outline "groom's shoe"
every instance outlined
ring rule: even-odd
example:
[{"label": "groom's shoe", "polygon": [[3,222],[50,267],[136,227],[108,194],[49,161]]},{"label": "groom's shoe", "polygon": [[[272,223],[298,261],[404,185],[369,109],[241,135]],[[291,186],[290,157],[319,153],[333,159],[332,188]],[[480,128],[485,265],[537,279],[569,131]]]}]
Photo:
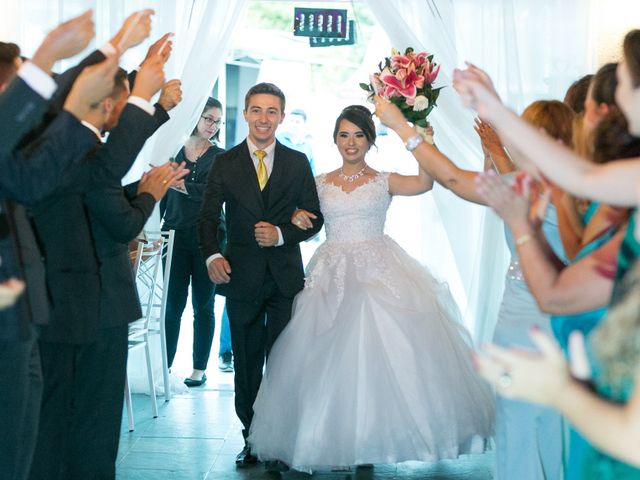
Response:
[{"label": "groom's shoe", "polygon": [[270,460],[265,463],[265,469],[270,473],[283,473],[289,471],[289,466],[285,463],[279,460]]},{"label": "groom's shoe", "polygon": [[251,449],[247,444],[243,449],[236,457],[236,467],[241,468],[249,466],[254,465],[258,462],[258,459],[251,453]]}]

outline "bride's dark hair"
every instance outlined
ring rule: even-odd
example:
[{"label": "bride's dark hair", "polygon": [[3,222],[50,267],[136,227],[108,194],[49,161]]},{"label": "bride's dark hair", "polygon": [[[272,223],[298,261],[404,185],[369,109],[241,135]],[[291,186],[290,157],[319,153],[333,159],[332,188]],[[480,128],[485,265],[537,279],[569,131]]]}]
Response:
[{"label": "bride's dark hair", "polygon": [[375,145],[376,133],[375,125],[372,119],[372,114],[367,107],[360,105],[350,105],[342,110],[336,121],[333,134],[334,144],[336,141],[341,121],[346,120],[354,124],[362,130],[367,140],[371,146]]}]

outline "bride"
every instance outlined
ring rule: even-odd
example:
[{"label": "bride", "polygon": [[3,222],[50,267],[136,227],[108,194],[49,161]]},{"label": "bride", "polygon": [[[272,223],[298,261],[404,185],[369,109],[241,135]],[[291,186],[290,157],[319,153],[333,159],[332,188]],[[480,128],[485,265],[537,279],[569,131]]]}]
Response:
[{"label": "bride", "polygon": [[[410,460],[429,461],[483,452],[493,426],[493,396],[489,389],[475,373],[470,360],[470,342],[447,286],[436,281],[428,271],[383,233],[386,214],[393,195],[417,195],[432,189],[433,180],[422,170],[415,177],[375,171],[365,163],[365,156],[375,141],[375,128],[368,108],[356,105],[345,108],[336,121],[333,138],[343,159],[342,168],[315,178],[328,237],[309,262],[305,287],[294,302],[292,318],[271,351],[256,402],[249,437],[251,448],[261,459],[281,461],[295,469],[309,472],[322,467],[401,462]],[[299,209],[291,220],[302,229],[309,225],[309,213]]]}]

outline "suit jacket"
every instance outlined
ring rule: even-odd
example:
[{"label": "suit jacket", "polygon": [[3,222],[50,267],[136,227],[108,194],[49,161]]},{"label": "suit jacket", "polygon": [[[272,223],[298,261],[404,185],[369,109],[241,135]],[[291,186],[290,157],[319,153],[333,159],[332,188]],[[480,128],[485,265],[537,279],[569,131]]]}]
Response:
[{"label": "suit jacket", "polygon": [[50,315],[44,277],[44,268],[41,255],[25,208],[12,200],[28,204],[37,202],[54,189],[63,180],[62,172],[78,158],[83,157],[95,142],[95,136],[70,114],[63,112],[35,144],[28,146],[21,151],[2,156],[1,164],[3,172],[0,193],[11,197],[4,200],[0,212],[0,281],[13,277],[24,279],[28,285],[25,292],[13,307],[0,311],[0,340],[24,340],[29,338],[32,324],[46,324]]},{"label": "suit jacket", "polygon": [[[323,221],[315,184],[308,161],[305,155],[276,142],[273,168],[266,189],[268,193],[260,191],[255,168],[246,141],[225,152],[218,155],[208,175],[198,228],[198,233],[202,254],[205,259],[219,252],[229,261],[232,270],[230,283],[217,286],[217,292],[230,298],[254,299],[260,292],[268,268],[283,295],[294,297],[304,286],[304,275],[299,243],[313,236],[321,229]],[[280,247],[260,248],[255,240],[254,225],[261,220],[280,227],[285,243]],[[305,231],[290,224],[291,216],[296,208],[302,208],[317,215],[313,228]],[[217,236],[220,212],[225,204],[227,239],[226,250],[222,252]]]},{"label": "suit jacket", "polygon": [[145,193],[133,197],[127,196],[120,184],[112,184],[88,193],[85,200],[87,205],[99,263],[99,274],[101,285],[99,327],[106,328],[129,323],[142,317],[141,309],[127,243],[139,234],[153,210],[156,202],[152,195]]},{"label": "suit jacket", "polygon": [[10,153],[18,144],[21,138],[35,126],[39,124],[46,110],[48,102],[25,83],[18,75],[0,96],[0,123],[2,127],[0,131],[0,157]]},{"label": "suit jacket", "polygon": [[96,251],[84,201],[84,194],[120,180],[133,163],[146,140],[158,127],[154,118],[136,106],[128,104],[123,111],[118,126],[112,130],[107,143],[101,145],[96,141],[96,148],[70,174],[65,183],[52,194],[33,208],[33,216],[45,259],[46,279],[52,302],[51,323],[43,329],[41,337],[44,341],[68,343],[89,343],[95,338],[99,324],[101,287],[98,255]]},{"label": "suit jacket", "polygon": [[[99,327],[106,328],[127,324],[142,317],[138,293],[129,255],[128,242],[135,238],[143,229],[146,222],[152,213],[156,203],[154,197],[148,193],[137,194],[137,183],[123,188],[119,181],[112,181],[88,192],[85,197],[85,204],[88,210],[99,266],[99,274],[101,285]],[[158,123],[163,123],[170,118],[164,110],[160,110],[155,117],[162,120]]]}]

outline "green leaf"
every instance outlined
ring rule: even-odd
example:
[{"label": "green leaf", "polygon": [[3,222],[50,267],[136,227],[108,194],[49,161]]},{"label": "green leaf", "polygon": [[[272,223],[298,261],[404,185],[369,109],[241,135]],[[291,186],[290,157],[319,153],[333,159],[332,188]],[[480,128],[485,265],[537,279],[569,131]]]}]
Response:
[{"label": "green leaf", "polygon": [[432,62],[434,57],[434,56],[432,53],[430,56],[429,54],[427,58],[429,62]]},{"label": "green leaf", "polygon": [[371,86],[369,84],[365,83],[359,83],[360,88],[368,92],[371,91]]},{"label": "green leaf", "polygon": [[425,128],[428,126],[428,123],[425,118],[418,120],[415,123],[414,121],[415,125],[420,126],[420,127]]}]

